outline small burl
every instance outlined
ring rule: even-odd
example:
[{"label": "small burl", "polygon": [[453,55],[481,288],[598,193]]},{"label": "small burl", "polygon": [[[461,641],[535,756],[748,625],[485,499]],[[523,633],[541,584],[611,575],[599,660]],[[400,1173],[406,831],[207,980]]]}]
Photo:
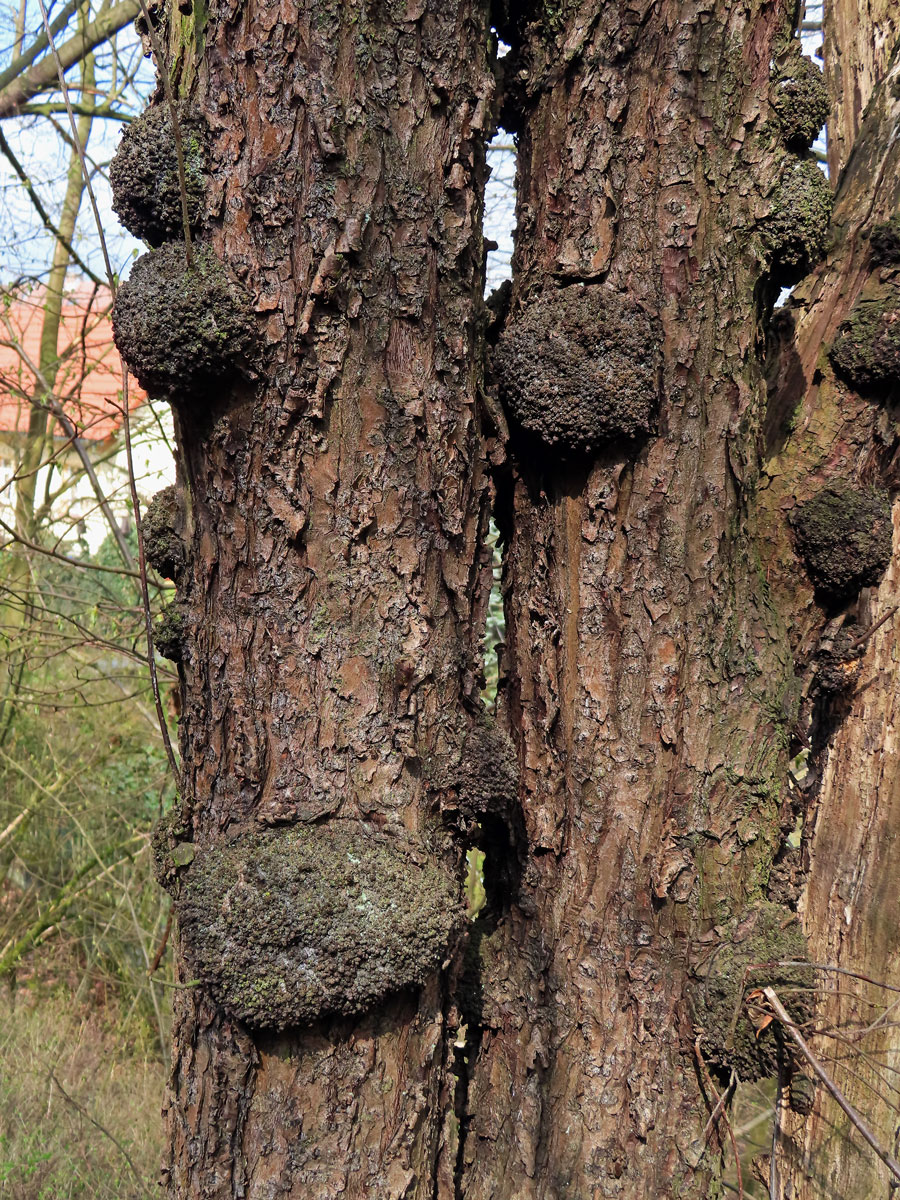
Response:
[{"label": "small burl", "polygon": [[659,404],[662,358],[662,331],[658,318],[635,301],[602,286],[574,285],[542,293],[511,319],[494,352],[494,370],[502,401],[514,420],[523,430],[559,451],[590,452],[607,443],[638,438],[649,432]]}]

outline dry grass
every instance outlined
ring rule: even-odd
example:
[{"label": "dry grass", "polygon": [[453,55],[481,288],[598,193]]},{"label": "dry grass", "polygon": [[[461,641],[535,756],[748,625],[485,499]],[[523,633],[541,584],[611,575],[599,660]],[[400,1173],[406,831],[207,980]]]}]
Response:
[{"label": "dry grass", "polygon": [[0,1196],[5,1200],[67,1200],[71,1197],[89,1197],[93,1200],[140,1200],[158,1194],[157,1182],[162,1148],[161,1106],[166,1072],[148,1030],[138,1021],[128,1022],[113,1004],[75,1011],[70,998],[59,992],[41,997],[20,991],[16,996],[0,990]]}]

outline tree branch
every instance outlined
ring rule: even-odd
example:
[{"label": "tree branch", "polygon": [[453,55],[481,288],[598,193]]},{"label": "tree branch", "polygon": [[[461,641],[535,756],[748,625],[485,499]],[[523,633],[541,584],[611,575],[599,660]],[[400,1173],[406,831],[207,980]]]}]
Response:
[{"label": "tree branch", "polygon": [[[137,17],[140,7],[138,0],[121,0],[118,4],[101,14],[58,48],[57,54],[60,67],[65,72],[115,33]],[[58,68],[55,56],[46,56],[31,67],[27,67],[0,90],[0,119],[20,114],[23,105],[58,82]],[[44,46],[51,40],[45,36]]]}]

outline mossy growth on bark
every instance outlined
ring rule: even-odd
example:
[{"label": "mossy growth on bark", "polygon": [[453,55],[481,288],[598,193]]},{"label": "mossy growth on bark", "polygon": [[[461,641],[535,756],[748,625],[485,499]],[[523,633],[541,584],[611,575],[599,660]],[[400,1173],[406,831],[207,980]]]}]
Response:
[{"label": "mossy growth on bark", "polygon": [[825,122],[829,112],[829,101],[823,73],[811,59],[801,54],[797,48],[791,50],[782,63],[774,68],[772,74],[772,100],[784,142],[791,149],[803,151],[811,146]]},{"label": "mossy growth on bark", "polygon": [[690,988],[690,1000],[694,1022],[702,1034],[701,1048],[707,1063],[728,1075],[733,1068],[743,1083],[777,1076],[780,1056],[791,1057],[777,1021],[765,1022],[764,1002],[758,994],[764,986],[772,988],[798,1025],[809,1019],[814,1011],[815,971],[809,967],[784,965],[810,961],[797,914],[777,904],[762,900],[743,916],[733,921],[711,951],[697,967]]},{"label": "mossy growth on bark", "polygon": [[183,607],[175,600],[163,608],[153,626],[153,638],[155,649],[164,657],[175,663],[180,663],[183,659],[184,647],[186,636],[186,622]]},{"label": "mossy growth on bark", "polygon": [[869,241],[872,260],[874,264],[891,266],[900,264],[900,215],[896,215],[887,221],[874,225],[869,234]]},{"label": "mossy growth on bark", "polygon": [[[113,208],[125,228],[154,247],[184,237],[182,202],[175,141],[169,106],[164,102],[147,110],[126,128],[110,166],[109,176],[113,197]],[[184,162],[185,189],[190,227],[195,230],[200,217],[206,176],[207,130],[202,118],[182,104],[177,110]]]},{"label": "mossy growth on bark", "polygon": [[829,351],[829,357],[836,374],[856,390],[862,392],[879,392],[900,387],[900,291],[892,288],[885,294],[861,299],[854,307],[849,316],[841,325]]},{"label": "mossy growth on bark", "polygon": [[860,488],[848,482],[833,482],[795,509],[790,518],[798,549],[815,586],[832,599],[845,600],[855,595],[862,587],[874,585],[879,581],[891,558],[892,544],[891,506],[888,492],[878,487]]},{"label": "mossy growth on bark", "polygon": [[178,530],[180,519],[180,508],[177,488],[171,484],[154,495],[143,514],[141,526],[146,559],[153,569],[164,578],[177,579],[183,569],[185,561],[185,549],[183,540]]},{"label": "mossy growth on bark", "polygon": [[352,1015],[375,1009],[388,995],[420,986],[442,966],[464,921],[457,882],[416,843],[352,823],[334,822],[320,826],[296,826],[243,837],[234,842],[198,850],[173,887],[185,956],[216,1001],[241,1020],[258,1028],[280,1029],[309,1024],[330,1015]]},{"label": "mossy growth on bark", "polygon": [[762,222],[763,239],[769,256],[771,274],[776,283],[787,286],[796,282],[811,270],[823,253],[833,206],[833,195],[827,179],[811,157],[789,162],[773,195],[769,212]]},{"label": "mossy growth on bark", "polygon": [[453,722],[439,736],[439,744],[435,753],[427,758],[425,771],[430,787],[440,793],[442,812],[452,823],[455,817],[473,821],[490,812],[505,817],[517,803],[519,780],[518,763],[514,746],[508,734],[485,716],[469,716]]},{"label": "mossy growth on bark", "polygon": [[208,246],[194,245],[194,266],[188,267],[184,243],[170,242],[136,260],[128,281],[120,287],[113,310],[113,336],[121,354],[145,391],[188,409],[212,408],[214,388],[248,369],[257,331],[249,295],[226,275],[225,269]]},{"label": "mossy growth on bark", "polygon": [[659,320],[630,299],[599,286],[575,285],[542,293],[517,314],[500,338],[494,352],[494,368],[501,399],[520,427],[546,444],[562,451],[592,451],[608,441],[633,439],[649,432],[659,402],[662,334]]}]

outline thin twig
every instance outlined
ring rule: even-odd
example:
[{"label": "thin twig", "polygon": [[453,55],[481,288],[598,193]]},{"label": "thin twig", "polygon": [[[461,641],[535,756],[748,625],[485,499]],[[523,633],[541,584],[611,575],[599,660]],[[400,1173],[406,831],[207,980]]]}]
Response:
[{"label": "thin twig", "polygon": [[875,1153],[887,1167],[894,1179],[900,1183],[900,1164],[886,1151],[880,1145],[861,1117],[846,1099],[835,1082],[830,1077],[808,1046],[772,988],[765,985],[762,990],[778,1018],[820,1080],[847,1117]]},{"label": "thin twig", "polygon": [[151,976],[155,973],[159,966],[167,945],[171,929],[173,908],[170,907],[159,946],[150,964],[147,975]]},{"label": "thin twig", "polygon": [[64,1099],[73,1107],[91,1124],[107,1137],[116,1147],[122,1155],[135,1179],[146,1196],[151,1198],[152,1194],[136,1168],[131,1158],[120,1141],[104,1126],[91,1115],[81,1104],[68,1094],[59,1081],[52,1068],[48,1068],[48,1075]]}]

